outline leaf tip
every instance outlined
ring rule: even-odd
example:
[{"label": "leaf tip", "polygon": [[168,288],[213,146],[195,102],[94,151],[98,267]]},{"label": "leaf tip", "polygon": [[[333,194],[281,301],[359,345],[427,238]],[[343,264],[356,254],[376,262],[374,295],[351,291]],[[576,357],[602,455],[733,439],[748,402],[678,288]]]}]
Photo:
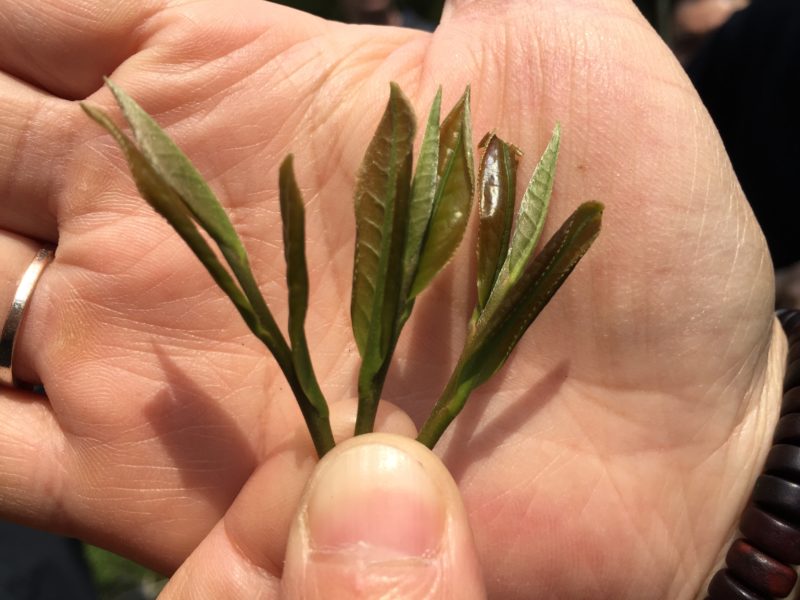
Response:
[{"label": "leaf tip", "polygon": [[404,98],[405,94],[403,93],[402,89],[398,83],[394,81],[390,81],[390,99],[396,100],[397,99]]},{"label": "leaf tip", "polygon": [[488,147],[497,136],[495,130],[491,130],[485,134],[479,143],[478,146],[479,149],[484,149]]},{"label": "leaf tip", "polygon": [[560,144],[561,132],[561,125],[557,121],[551,135],[551,139],[548,145],[557,155],[559,148]]},{"label": "leaf tip", "polygon": [[583,203],[579,208],[593,215],[597,220],[601,220],[605,209],[605,205],[598,201],[587,201]]},{"label": "leaf tip", "polygon": [[112,93],[117,101],[117,102],[121,104],[121,98],[125,98],[125,94],[119,86],[112,80],[108,76],[103,76],[104,83],[109,89]]},{"label": "leaf tip", "polygon": [[116,127],[112,120],[106,112],[99,108],[91,105],[85,102],[80,102],[79,104],[81,108],[86,115],[113,135],[116,135]]},{"label": "leaf tip", "polygon": [[79,102],[80,107],[86,115],[95,120],[95,112],[98,110],[87,103],[83,101]]}]

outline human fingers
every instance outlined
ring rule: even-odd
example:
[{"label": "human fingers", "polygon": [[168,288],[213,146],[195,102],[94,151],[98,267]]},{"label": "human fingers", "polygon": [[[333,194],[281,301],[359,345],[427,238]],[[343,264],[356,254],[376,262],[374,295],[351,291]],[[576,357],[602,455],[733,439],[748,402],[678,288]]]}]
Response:
[{"label": "human fingers", "polygon": [[16,364],[15,344],[25,327],[25,309],[35,300],[36,278],[47,263],[38,252],[41,246],[32,240],[0,231],[0,305],[0,426],[0,515],[31,524],[58,526],[56,512],[63,488],[61,462],[64,437],[50,406],[43,397],[23,389],[25,380],[30,382],[29,373],[20,371]]},{"label": "human fingers", "polygon": [[64,522],[61,510],[66,482],[62,475],[62,454],[65,438],[48,403],[33,393],[0,386],[0,518],[53,531],[63,531]]},{"label": "human fingers", "polygon": [[84,98],[102,85],[102,76],[110,73],[138,48],[147,35],[146,20],[165,5],[163,0],[149,0],[138,2],[77,2],[66,0],[39,0],[32,2],[15,2],[11,0],[1,0],[0,6],[0,70],[61,98],[74,99]]},{"label": "human fingers", "polygon": [[282,588],[285,599],[375,599],[389,597],[413,599],[479,599],[485,596],[471,530],[455,483],[442,463],[426,448],[410,438],[381,434],[372,434],[354,438],[336,448],[320,462],[310,480],[293,523],[285,562]]},{"label": "human fingers", "polygon": [[[471,11],[491,11],[495,14],[501,15],[514,5],[533,4],[530,0],[445,0],[442,13],[441,22],[445,23],[456,16],[460,17]],[[631,0],[580,0],[576,3],[586,6],[593,4],[597,6],[617,6],[634,14],[640,14]]]},{"label": "human fingers", "polygon": [[[174,575],[163,592],[162,598],[169,600],[192,598],[252,598],[271,599],[280,597],[280,579],[286,545],[286,537],[304,488],[317,460],[310,442],[298,445],[286,444],[268,457],[246,483],[226,514]],[[403,436],[410,441],[415,432],[413,424],[405,414],[389,403],[382,403],[376,421],[377,430]],[[352,434],[356,404],[354,400],[335,404],[331,411],[332,426],[337,440],[345,439]]]},{"label": "human fingers", "polygon": [[[230,502],[246,476],[239,473],[248,467],[248,453],[230,443],[232,424],[227,426],[217,419],[200,438],[209,447],[216,441],[219,447],[208,453],[226,463],[214,480],[220,487],[215,499],[199,498],[198,502],[185,501],[192,484],[179,479],[191,471],[190,466],[181,471],[165,462],[163,445],[151,443],[158,433],[145,433],[132,443],[129,437],[137,425],[127,426],[110,406],[100,413],[93,411],[93,390],[88,385],[73,406],[56,397],[51,404],[46,397],[22,391],[26,383],[38,381],[36,363],[45,352],[41,331],[61,328],[61,323],[48,317],[48,309],[34,309],[48,302],[40,293],[58,265],[46,266],[38,242],[0,231],[0,329],[0,516],[40,528],[66,533],[113,547],[139,559],[171,571],[208,531]],[[146,525],[155,521],[148,511],[158,514],[157,504],[171,506],[175,495],[180,499],[181,514],[191,526],[162,532],[158,548],[152,548]],[[150,411],[153,424],[160,417],[161,427],[192,431],[190,438],[203,426],[185,426],[162,401],[161,408]],[[19,368],[19,341],[26,338],[31,372]],[[204,473],[216,467],[201,459],[195,470]],[[63,347],[47,351],[71,352]],[[49,391],[53,379],[45,380]]]},{"label": "human fingers", "polygon": [[68,103],[40,91],[0,71],[0,172],[0,228],[54,243],[57,238],[57,210],[55,205],[58,178],[67,158],[74,132]]},{"label": "human fingers", "polygon": [[[0,354],[3,360],[4,375],[0,379],[0,384],[11,385],[12,381],[19,380],[28,383],[40,383],[30,360],[20,361],[20,342],[28,328],[28,319],[25,318],[35,300],[33,297],[50,262],[50,258],[43,255],[39,261],[39,253],[44,248],[40,242],[0,229],[0,256],[4,257],[0,265],[0,328],[2,332],[0,339]],[[36,294],[36,300],[42,295]],[[28,346],[35,347],[35,343]]]}]

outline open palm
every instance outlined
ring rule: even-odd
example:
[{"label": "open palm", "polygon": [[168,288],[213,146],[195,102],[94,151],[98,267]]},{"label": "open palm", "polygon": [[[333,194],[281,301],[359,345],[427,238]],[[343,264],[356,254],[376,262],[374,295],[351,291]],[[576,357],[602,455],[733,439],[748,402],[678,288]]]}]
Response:
[{"label": "open palm", "polygon": [[[112,140],[82,114],[74,98],[111,108],[100,77],[107,73],[167,129],[211,183],[243,238],[264,294],[279,322],[286,322],[286,298],[277,193],[277,165],[291,151],[307,207],[308,258],[312,288],[307,330],[318,375],[343,433],[352,423],[358,356],[348,322],[354,224],[351,197],[355,173],[387,98],[390,81],[398,81],[423,115],[440,83],[448,106],[471,83],[475,133],[491,130],[525,150],[519,179],[526,179],[557,120],[563,125],[562,148],[546,237],[581,200],[596,199],[606,203],[604,232],[494,381],[479,389],[436,449],[461,487],[477,541],[490,596],[500,598],[690,598],[697,592],[729,535],[765,448],[780,342],[771,332],[772,274],[766,248],[711,123],[678,65],[628,0],[480,0],[451,2],[436,33],[329,23],[267,2],[136,2],[73,6],[65,0],[3,3],[0,31],[0,127],[10,131],[12,144],[0,146],[0,228],[58,242],[57,258],[42,278],[20,339],[19,366],[46,386],[49,403],[4,390],[0,404],[0,511],[10,517],[93,540],[168,572],[176,568],[221,518],[234,544],[271,565],[281,565],[288,523],[315,457],[299,411],[276,365],[175,233],[140,200]],[[401,339],[384,395],[420,423],[439,394],[458,355],[474,300],[472,252],[464,250],[420,301]],[[384,429],[411,430],[401,413],[389,411],[381,421]]]}]

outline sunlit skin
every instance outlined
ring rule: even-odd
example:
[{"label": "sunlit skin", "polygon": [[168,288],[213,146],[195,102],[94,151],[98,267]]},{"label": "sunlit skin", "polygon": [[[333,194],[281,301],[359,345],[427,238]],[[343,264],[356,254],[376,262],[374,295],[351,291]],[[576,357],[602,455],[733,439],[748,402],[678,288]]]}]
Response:
[{"label": "sunlit skin", "polygon": [[[784,338],[772,329],[772,263],[713,125],[677,62],[628,0],[481,0],[450,2],[436,33],[329,23],[278,5],[252,0],[99,2],[79,10],[67,1],[0,2],[0,228],[58,242],[57,256],[40,281],[19,340],[19,375],[45,383],[48,402],[0,388],[0,515],[82,537],[171,574],[215,526],[207,569],[255,563],[263,597],[274,598],[291,517],[316,458],[298,409],[274,362],[181,241],[139,198],[112,139],[80,111],[76,98],[118,113],[100,77],[109,74],[168,130],[211,183],[243,238],[264,293],[280,324],[287,316],[277,188],[279,162],[291,151],[306,204],[311,296],[307,330],[314,362],[340,437],[353,426],[358,358],[350,327],[349,308],[354,232],[351,196],[358,165],[387,99],[391,80],[399,83],[423,116],[441,83],[448,108],[471,83],[475,142],[489,129],[527,152],[520,161],[518,197],[557,120],[562,126],[561,150],[546,237],[584,200],[600,200],[606,205],[602,235],[493,381],[478,390],[436,450],[459,484],[471,520],[490,598],[693,599],[721,555],[769,445],[779,401]],[[473,235],[439,281],[421,297],[400,341],[384,397],[399,407],[378,417],[382,429],[413,433],[404,412],[420,425],[446,381],[458,354],[475,298]],[[8,262],[23,270],[34,247],[2,236]],[[13,285],[0,286],[4,306]]]}]

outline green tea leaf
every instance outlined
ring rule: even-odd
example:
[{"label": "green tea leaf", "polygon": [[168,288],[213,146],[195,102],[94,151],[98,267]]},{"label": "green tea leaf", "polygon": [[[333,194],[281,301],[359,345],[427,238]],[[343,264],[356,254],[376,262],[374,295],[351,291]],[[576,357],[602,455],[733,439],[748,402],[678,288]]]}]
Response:
[{"label": "green tea leaf", "polygon": [[237,260],[246,261],[246,254],[227,214],[202,176],[180,149],[154,120],[141,106],[110,80],[106,78],[106,83],[113,93],[134,133],[134,137],[139,147],[153,169],[158,172],[183,200],[199,224],[219,245],[224,254],[233,254]]},{"label": "green tea leaf", "polygon": [[443,393],[420,430],[417,440],[431,449],[447,427],[462,409],[473,390],[492,376],[504,363],[523,334],[560,287],[599,234],[603,205],[596,202],[588,202],[581,205],[567,220],[523,272],[518,280],[501,299],[493,294],[470,334],[457,365]]},{"label": "green tea leaf", "polygon": [[216,243],[258,317],[266,336],[262,338],[279,362],[289,359],[289,349],[259,289],[251,270],[246,252],[227,214],[206,182],[189,160],[155,121],[131,98],[110,80],[106,78],[106,83],[113,93],[133,131],[142,154],[150,166],[172,189],[192,214],[198,225],[204,229]]},{"label": "green tea leaf", "polygon": [[[415,117],[409,102],[396,84],[392,84],[389,102],[363,160],[357,179],[355,194],[356,237],[351,312],[354,335],[363,360],[374,371],[393,342],[402,282],[403,250],[408,220],[412,147],[415,129]],[[370,336],[374,336],[375,344],[370,344]]]},{"label": "green tea leaf", "polygon": [[435,275],[448,263],[464,236],[471,209],[474,180],[470,108],[470,91],[469,87],[442,124],[440,131],[438,182],[429,226],[424,240],[416,276],[409,295],[409,301],[419,294],[432,280]]},{"label": "green tea leaf", "polygon": [[477,281],[478,293],[478,312],[484,310],[508,251],[515,202],[516,172],[520,151],[502,140],[491,132],[484,139],[479,146],[484,149],[478,177],[479,212],[480,216],[477,251],[478,259]]},{"label": "green tea leaf", "polygon": [[280,208],[283,226],[284,254],[287,267],[287,282],[289,293],[289,333],[293,363],[299,380],[310,401],[319,413],[324,416],[328,416],[328,407],[313,370],[304,327],[308,304],[309,285],[305,251],[305,225],[303,199],[294,175],[293,166],[293,157],[289,154],[280,166],[279,185]]},{"label": "green tea leaf", "polygon": [[437,92],[430,111],[413,181],[410,206],[407,239],[404,256],[404,297],[408,296],[411,285],[416,275],[421,251],[433,210],[438,178],[440,123],[439,124],[442,95],[441,86]]},{"label": "green tea leaf", "polygon": [[105,112],[81,102],[82,108],[86,114],[108,131],[123,151],[138,189],[144,199],[160,214],[165,218],[200,260],[214,280],[231,300],[250,328],[265,334],[250,303],[197,229],[188,210],[172,188],[150,165],[146,159],[134,144],[116,125]]},{"label": "green tea leaf", "polygon": [[512,282],[517,280],[521,273],[525,268],[538,243],[543,227],[547,212],[552,191],[560,140],[560,127],[557,123],[555,127],[548,145],[535,169],[521,203],[513,236],[510,245],[507,263],[503,267],[503,272],[497,283],[504,286],[504,275],[508,276]]},{"label": "green tea leaf", "polygon": [[358,380],[358,408],[355,433],[360,434],[372,431],[382,388],[399,332],[402,309],[404,304],[403,285],[404,253],[409,217],[412,157],[415,122],[413,109],[397,85],[393,82],[387,107],[367,151],[358,176],[355,196],[356,232],[356,250],[351,313],[355,337],[362,359]]},{"label": "green tea leaf", "polygon": [[[335,445],[323,397],[309,396],[295,369],[291,352],[258,290],[246,260],[240,261],[221,250],[238,280],[238,284],[219,260],[198,229],[199,220],[187,201],[154,165],[150,159],[123,133],[103,111],[81,103],[83,110],[110,133],[123,151],[138,189],[147,202],[168,221],[210,273],[216,283],[232,301],[250,329],[270,350],[278,363],[295,395],[312,437],[316,449],[320,457]],[[253,306],[253,297],[260,301],[261,309]],[[210,201],[217,202],[212,193]],[[236,236],[236,243],[241,244]]]},{"label": "green tea leaf", "polygon": [[540,253],[530,262],[503,296],[493,294],[476,324],[474,335],[465,345],[470,358],[466,363],[465,375],[477,385],[484,382],[503,365],[520,338],[557,291],[595,240],[601,228],[603,205],[597,202],[585,202],[576,209],[547,243]]}]

